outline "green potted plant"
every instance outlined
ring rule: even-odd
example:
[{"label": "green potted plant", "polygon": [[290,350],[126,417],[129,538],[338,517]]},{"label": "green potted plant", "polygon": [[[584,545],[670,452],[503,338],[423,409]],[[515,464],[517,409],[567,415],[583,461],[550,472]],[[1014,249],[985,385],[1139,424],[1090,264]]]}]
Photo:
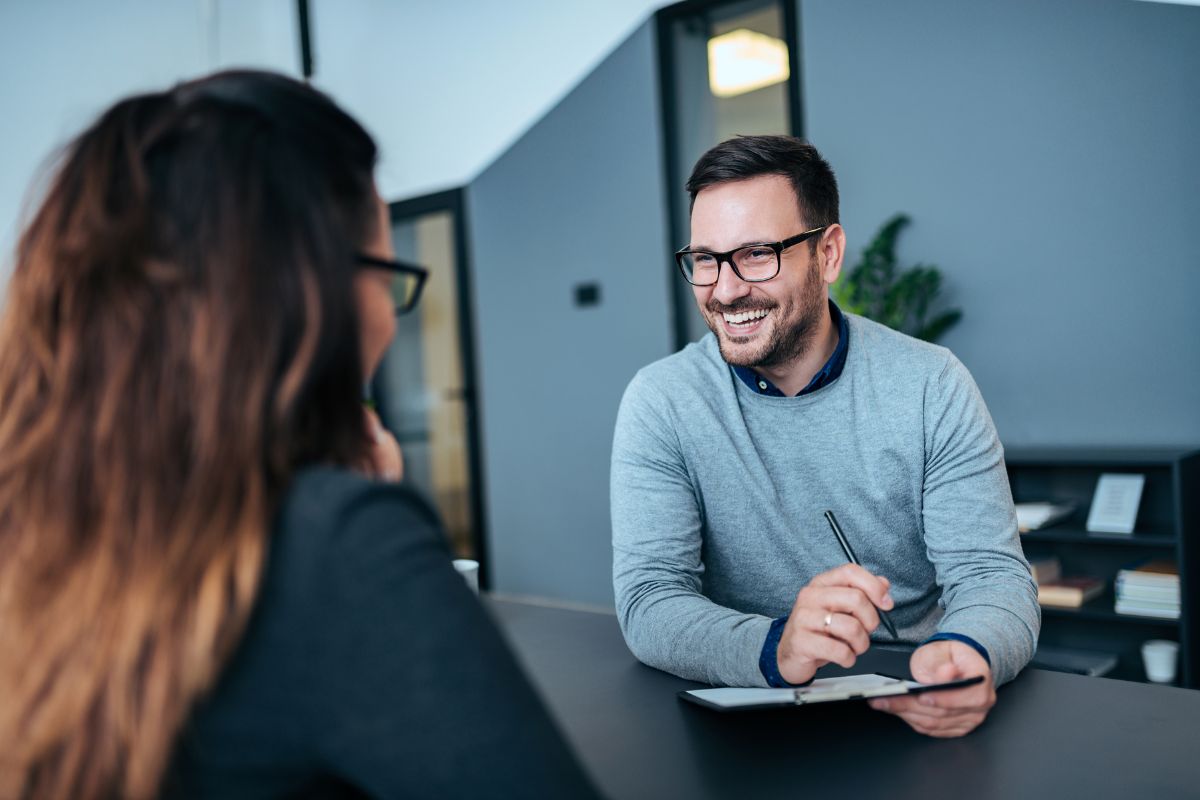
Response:
[{"label": "green potted plant", "polygon": [[935,313],[934,309],[941,290],[942,275],[936,266],[919,264],[907,269],[897,269],[895,246],[900,230],[911,221],[906,214],[898,214],[885,223],[863,251],[859,263],[842,275],[832,288],[833,298],[843,310],[863,316],[920,339],[934,342],[961,319],[961,309],[951,309]]}]

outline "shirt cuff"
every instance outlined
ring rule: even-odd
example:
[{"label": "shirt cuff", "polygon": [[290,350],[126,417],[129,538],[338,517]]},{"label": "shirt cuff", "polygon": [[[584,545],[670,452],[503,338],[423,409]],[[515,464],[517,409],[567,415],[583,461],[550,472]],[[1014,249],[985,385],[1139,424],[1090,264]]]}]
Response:
[{"label": "shirt cuff", "polygon": [[[982,656],[990,669],[991,665],[991,659],[986,649],[979,643],[968,636],[962,634],[950,632],[940,632],[934,634],[925,640],[922,645],[937,641],[955,641],[963,643],[971,647]],[[768,634],[768,641],[771,639]]]},{"label": "shirt cuff", "polygon": [[789,688],[807,686],[812,680],[799,684],[790,683],[778,672],[777,651],[788,616],[773,620],[769,629],[760,654],[759,663],[760,671],[770,687],[777,688]]}]

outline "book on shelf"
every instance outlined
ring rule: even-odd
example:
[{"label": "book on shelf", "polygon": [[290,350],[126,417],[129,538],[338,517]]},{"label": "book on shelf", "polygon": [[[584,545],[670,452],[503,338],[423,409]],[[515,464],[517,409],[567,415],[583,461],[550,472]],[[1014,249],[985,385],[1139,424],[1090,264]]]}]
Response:
[{"label": "book on shelf", "polygon": [[1118,598],[1113,609],[1118,613],[1146,617],[1175,620],[1180,618],[1180,607],[1179,603],[1167,604],[1150,603],[1145,601],[1130,600]]},{"label": "book on shelf", "polygon": [[1165,559],[1159,559],[1146,562],[1135,567],[1123,569],[1118,572],[1118,578],[1136,585],[1158,586],[1169,585],[1178,585],[1179,581],[1178,565],[1173,561]]},{"label": "book on shelf", "polygon": [[1037,668],[1088,676],[1103,676],[1114,670],[1118,662],[1118,654],[1044,645],[1039,643],[1030,665]]},{"label": "book on shelf", "polygon": [[1076,505],[1071,503],[1031,502],[1015,503],[1019,533],[1023,533],[1047,527],[1071,516],[1076,511]]},{"label": "book on shelf", "polygon": [[1080,576],[1061,578],[1054,582],[1038,586],[1038,601],[1040,605],[1073,608],[1082,606],[1087,601],[1101,594],[1105,587],[1105,581],[1097,578]]},{"label": "book on shelf", "polygon": [[1116,594],[1118,598],[1137,599],[1155,602],[1170,602],[1179,603],[1181,596],[1179,584],[1158,586],[1149,586],[1138,584],[1131,584],[1118,577],[1116,584]]},{"label": "book on shelf", "polygon": [[1124,590],[1116,592],[1116,600],[1118,604],[1126,604],[1134,606],[1140,605],[1149,608],[1180,609],[1181,599],[1178,591],[1170,592],[1159,592],[1139,590]]},{"label": "book on shelf", "polygon": [[1118,572],[1115,587],[1116,599],[1115,610],[1119,613],[1167,619],[1179,619],[1181,603],[1180,583],[1177,564],[1169,560],[1153,560],[1133,568],[1123,569]]},{"label": "book on shelf", "polygon": [[1040,585],[1052,583],[1060,578],[1062,574],[1060,558],[1053,556],[1029,560],[1032,577],[1036,584]]}]

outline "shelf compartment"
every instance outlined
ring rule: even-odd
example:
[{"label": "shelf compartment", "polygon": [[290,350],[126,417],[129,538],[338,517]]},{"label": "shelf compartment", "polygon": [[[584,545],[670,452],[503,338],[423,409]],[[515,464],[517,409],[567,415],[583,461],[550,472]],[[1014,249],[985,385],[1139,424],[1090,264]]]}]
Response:
[{"label": "shelf compartment", "polygon": [[1021,542],[1043,542],[1088,544],[1145,547],[1175,547],[1178,539],[1169,528],[1153,528],[1131,534],[1114,534],[1090,532],[1078,527],[1063,525],[1034,530],[1020,534]]},{"label": "shelf compartment", "polygon": [[1115,602],[1115,594],[1110,587],[1101,595],[1076,608],[1071,607],[1041,606],[1043,617],[1094,620],[1106,622],[1119,622],[1137,625],[1160,627],[1178,627],[1180,620],[1118,613],[1114,610]]}]

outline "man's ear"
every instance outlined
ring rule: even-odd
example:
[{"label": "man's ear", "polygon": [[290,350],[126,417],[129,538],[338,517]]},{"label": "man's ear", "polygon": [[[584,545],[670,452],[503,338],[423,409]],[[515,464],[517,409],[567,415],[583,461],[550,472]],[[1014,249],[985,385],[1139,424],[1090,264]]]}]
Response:
[{"label": "man's ear", "polygon": [[844,229],[840,224],[834,223],[827,228],[822,234],[817,247],[819,262],[821,266],[823,281],[831,286],[839,278],[844,259],[846,242]]}]

